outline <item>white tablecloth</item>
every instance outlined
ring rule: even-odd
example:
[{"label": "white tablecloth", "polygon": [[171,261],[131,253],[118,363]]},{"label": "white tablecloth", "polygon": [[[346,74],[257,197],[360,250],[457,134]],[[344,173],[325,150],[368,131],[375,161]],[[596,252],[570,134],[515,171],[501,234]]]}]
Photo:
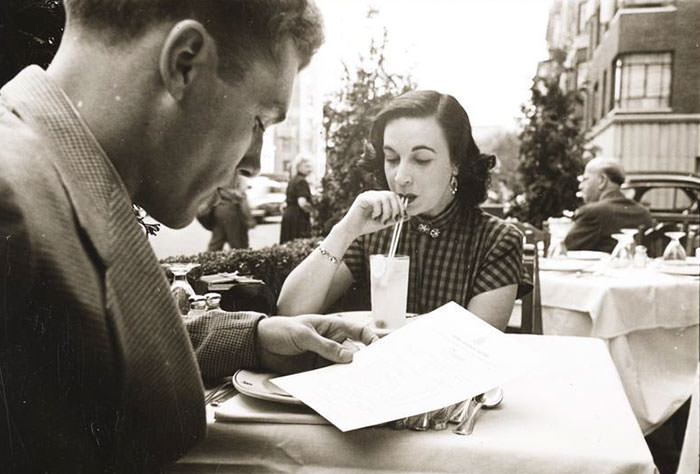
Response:
[{"label": "white tablecloth", "polygon": [[536,371],[504,385],[504,402],[500,408],[482,412],[471,436],[457,436],[451,430],[421,432],[393,430],[387,427],[369,428],[343,433],[330,425],[300,425],[261,423],[210,423],[207,439],[171,468],[169,472],[314,472],[355,473],[376,471],[402,473],[420,472],[529,473],[545,474],[575,473],[580,474],[631,473],[654,473],[656,468],[623,391],[619,378],[604,344],[600,340],[585,338],[511,335],[541,355],[542,364]]},{"label": "white tablecloth", "polygon": [[585,273],[581,274],[544,271],[540,273],[544,333],[554,335],[592,336],[605,340],[621,378],[626,392],[642,430],[648,434],[662,423],[689,397],[693,387],[693,377],[698,360],[698,324],[700,316],[700,281],[695,278],[663,274],[650,269],[626,269],[622,270],[607,270],[604,275]]}]

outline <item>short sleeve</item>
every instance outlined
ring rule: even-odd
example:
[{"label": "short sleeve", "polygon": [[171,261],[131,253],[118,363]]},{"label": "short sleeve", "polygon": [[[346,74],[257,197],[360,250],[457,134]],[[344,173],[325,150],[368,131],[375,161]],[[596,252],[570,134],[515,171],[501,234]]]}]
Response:
[{"label": "short sleeve", "polygon": [[365,236],[361,236],[354,240],[343,257],[343,261],[351,272],[354,282],[359,283],[363,282],[366,278],[367,273],[365,252],[364,247]]},{"label": "short sleeve", "polygon": [[493,230],[492,243],[489,247],[479,267],[475,280],[473,290],[474,295],[514,284],[518,284],[518,298],[531,289],[531,279],[524,270],[522,260],[523,249],[522,245],[522,235],[517,229],[507,224],[501,224]]}]

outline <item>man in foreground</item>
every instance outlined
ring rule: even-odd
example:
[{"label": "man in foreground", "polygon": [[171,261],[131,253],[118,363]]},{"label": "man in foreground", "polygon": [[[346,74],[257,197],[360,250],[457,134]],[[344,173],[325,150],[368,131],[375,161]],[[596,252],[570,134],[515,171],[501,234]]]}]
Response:
[{"label": "man in foreground", "polygon": [[612,252],[616,242],[610,235],[619,232],[623,228],[637,228],[641,226],[649,226],[653,223],[648,209],[633,200],[626,198],[620,190],[620,186],[624,183],[625,177],[621,164],[616,160],[608,158],[598,157],[589,161],[580,179],[579,190],[585,204],[577,210],[574,216],[574,224],[565,239],[565,245],[568,250],[591,250],[607,252]]},{"label": "man in foreground", "polygon": [[350,362],[353,353],[340,344],[348,337],[368,344],[375,338],[368,330],[336,319],[312,316],[268,318],[256,313],[211,313],[182,325],[163,274],[132,212],[132,201],[169,227],[180,228],[191,222],[200,203],[218,187],[230,181],[237,167],[249,175],[259,169],[258,159],[239,161],[249,147],[258,145],[264,128],[284,119],[296,73],[305,66],[323,39],[318,11],[304,0],[199,0],[191,2],[168,0],[66,0],[67,22],[61,45],[47,72],[35,66],[24,70],[0,90],[0,309],[0,465],[9,472],[156,472],[202,439],[206,428],[201,377],[221,377],[243,367],[285,372],[301,369],[311,350],[334,362]]}]

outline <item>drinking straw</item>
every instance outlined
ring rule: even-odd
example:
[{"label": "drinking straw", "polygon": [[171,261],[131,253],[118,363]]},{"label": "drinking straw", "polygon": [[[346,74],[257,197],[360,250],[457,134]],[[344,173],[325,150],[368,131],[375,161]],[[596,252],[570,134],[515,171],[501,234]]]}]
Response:
[{"label": "drinking straw", "polygon": [[[397,250],[398,242],[404,219],[402,216],[399,220],[394,226],[393,232],[388,254],[386,259],[393,259]],[[407,199],[405,196],[401,198],[402,207],[405,207]]]},{"label": "drinking straw", "polygon": [[[394,226],[391,240],[387,256],[384,267],[383,274],[380,279],[380,284],[385,286],[389,277],[390,271],[391,263],[395,256],[402,227],[404,219],[403,220],[403,216]],[[401,197],[402,206],[405,208],[407,197]]]}]

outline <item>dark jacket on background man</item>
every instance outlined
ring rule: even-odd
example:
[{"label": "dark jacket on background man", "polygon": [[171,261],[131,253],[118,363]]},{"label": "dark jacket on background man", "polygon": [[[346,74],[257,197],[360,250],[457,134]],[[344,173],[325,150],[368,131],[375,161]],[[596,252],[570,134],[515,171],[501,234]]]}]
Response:
[{"label": "dark jacket on background man", "polygon": [[652,222],[651,216],[647,208],[633,200],[627,198],[618,190],[613,190],[602,195],[598,201],[589,203],[578,208],[574,216],[574,223],[565,240],[567,250],[590,250],[610,252],[614,249],[616,242],[610,235],[617,233],[623,228],[637,228],[641,226],[650,226]]}]

